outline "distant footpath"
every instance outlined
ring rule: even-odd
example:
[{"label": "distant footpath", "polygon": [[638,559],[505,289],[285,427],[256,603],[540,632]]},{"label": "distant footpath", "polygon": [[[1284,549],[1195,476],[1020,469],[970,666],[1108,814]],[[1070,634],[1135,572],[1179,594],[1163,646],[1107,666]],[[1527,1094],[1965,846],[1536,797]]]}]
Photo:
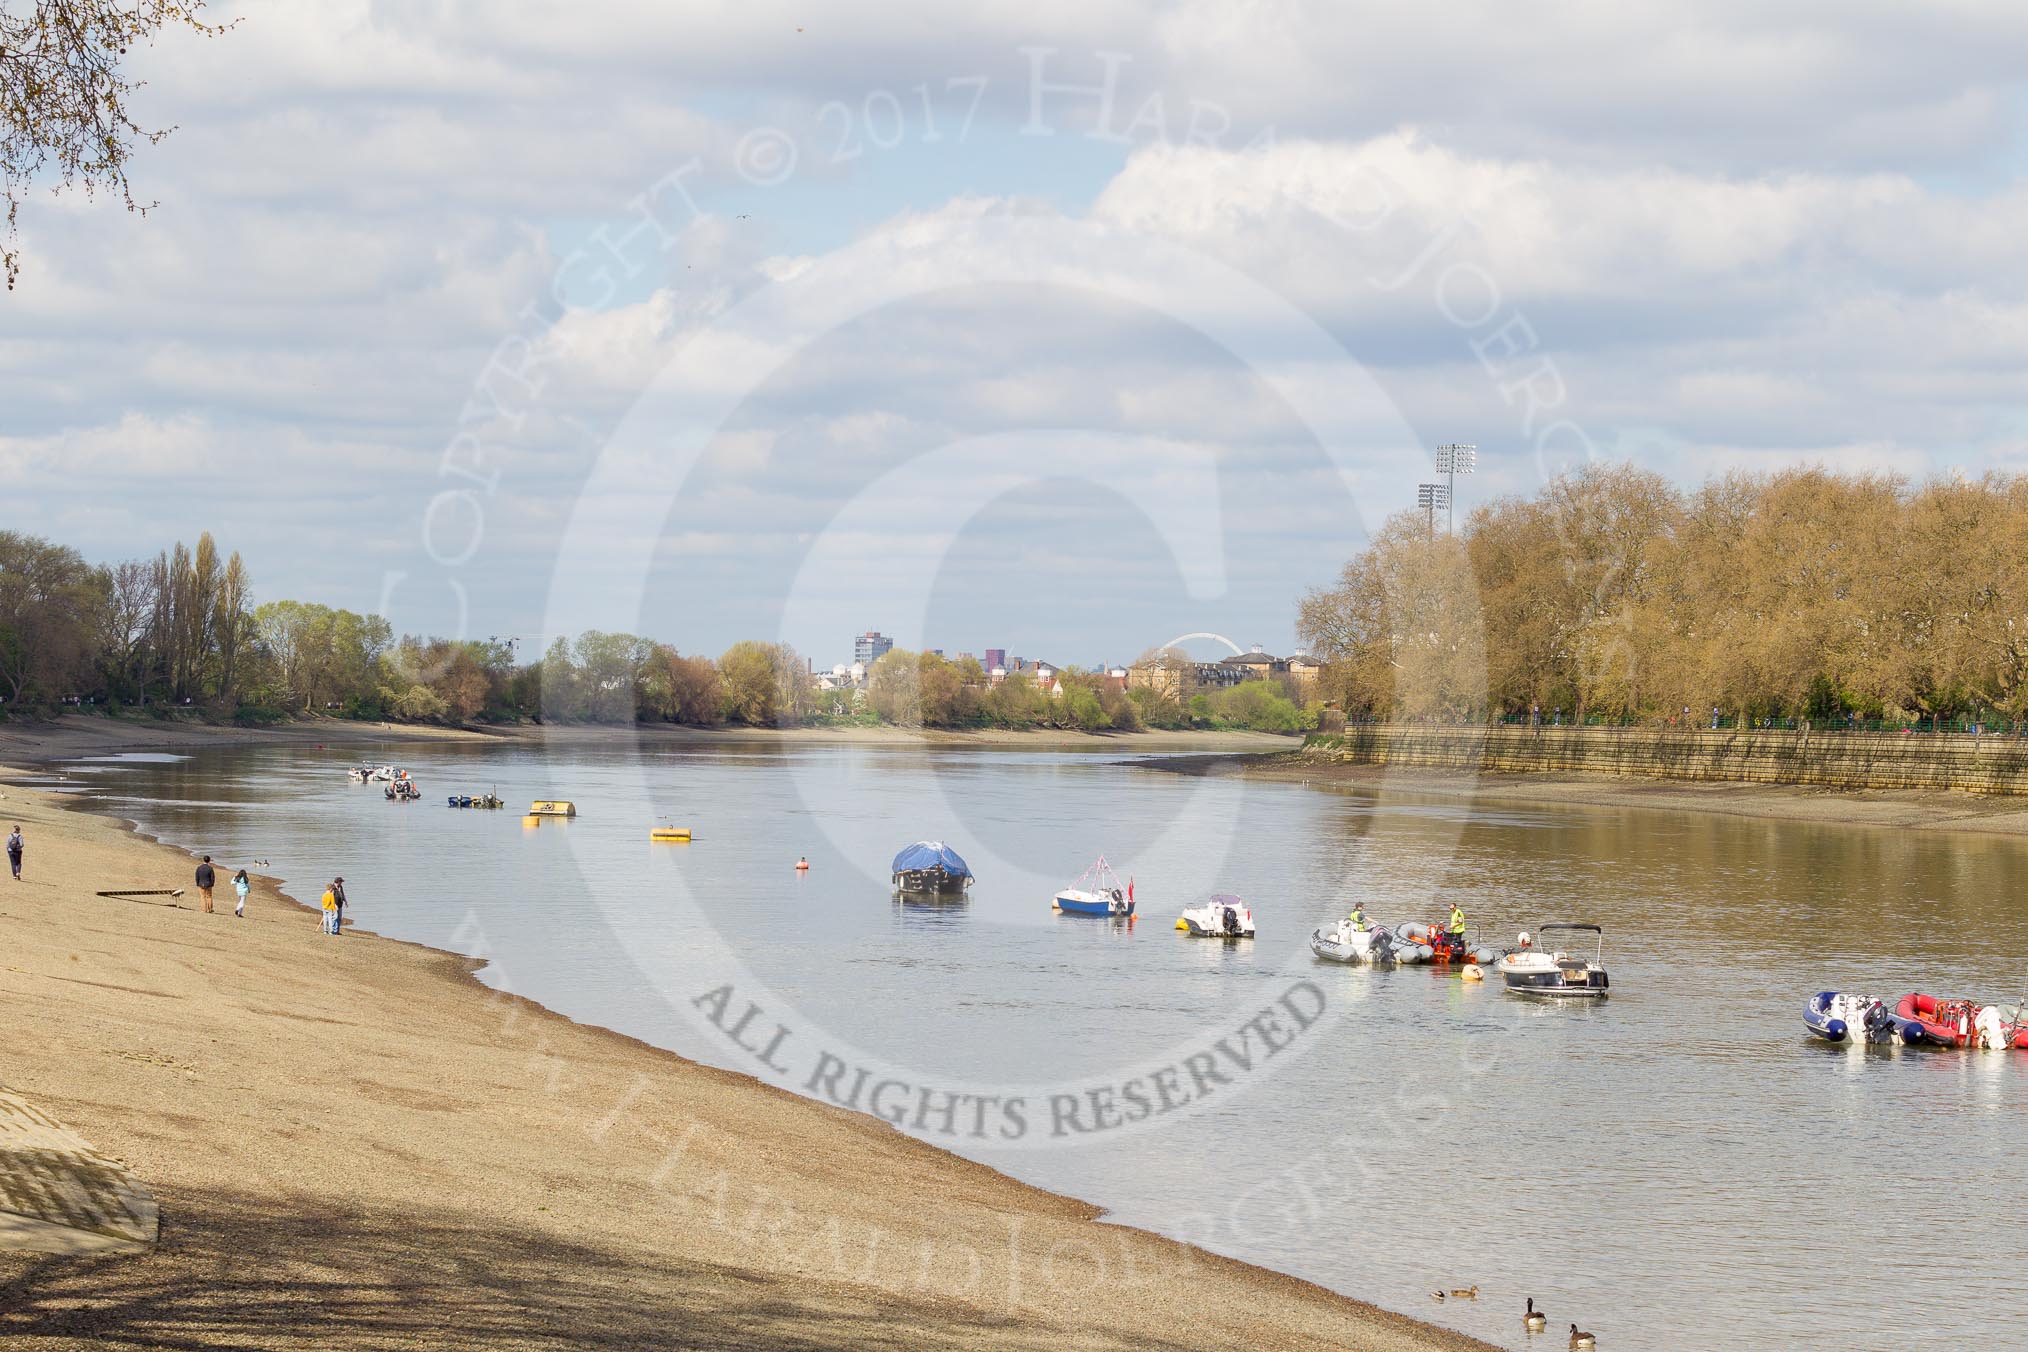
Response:
[{"label": "distant footpath", "polygon": [[1125,754],[1180,751],[1251,752],[1294,749],[1296,736],[1248,731],[1193,731],[1085,732],[1057,729],[915,729],[896,726],[755,728],[748,726],[524,724],[455,728],[424,724],[312,717],[248,727],[193,718],[146,719],[72,714],[46,720],[19,720],[0,724],[0,753],[16,760],[41,760],[132,751],[189,749],[236,744],[307,744],[337,747],[398,743],[510,743],[526,745],[619,744],[841,744],[875,746],[935,746],[940,748],[1117,750]]},{"label": "distant footpath", "polygon": [[1342,734],[1313,735],[1299,748],[1249,755],[1186,755],[1149,760],[1146,767],[1174,773],[1239,775],[1252,779],[1510,805],[1627,807],[1799,821],[2028,836],[2028,739],[1999,735],[1906,735],[1815,731],[1370,725]]}]

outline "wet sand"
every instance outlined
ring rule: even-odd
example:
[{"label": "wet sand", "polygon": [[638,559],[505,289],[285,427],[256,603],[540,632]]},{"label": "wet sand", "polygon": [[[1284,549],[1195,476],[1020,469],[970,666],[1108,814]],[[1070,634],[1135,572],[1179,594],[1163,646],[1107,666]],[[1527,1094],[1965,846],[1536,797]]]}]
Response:
[{"label": "wet sand", "polygon": [[139,1256],[0,1255],[0,1334],[18,1348],[711,1347],[1353,1348],[1386,1351],[1486,1346],[1290,1278],[1097,1220],[1094,1210],[909,1139],[880,1122],[689,1061],[480,986],[463,958],[358,932],[326,938],[313,915],[261,879],[244,920],[233,918],[227,886],[215,915],[198,914],[194,897],[115,900],[92,895],[110,888],[192,887],[190,857],[34,790],[6,787],[0,813],[25,829],[24,882],[0,876],[0,1060],[5,1084],[132,1169],[160,1202],[161,1240]]},{"label": "wet sand", "polygon": [[1258,780],[1370,791],[1376,790],[1520,806],[1572,805],[1708,813],[1755,818],[1909,830],[2028,835],[2028,802],[2021,797],[1924,790],[1837,790],[1777,785],[1671,780],[1637,780],[1569,775],[1488,773],[1476,776],[1343,762],[1290,751],[1255,754],[1176,756],[1140,762],[1144,767],[1174,773],[1239,776]]}]

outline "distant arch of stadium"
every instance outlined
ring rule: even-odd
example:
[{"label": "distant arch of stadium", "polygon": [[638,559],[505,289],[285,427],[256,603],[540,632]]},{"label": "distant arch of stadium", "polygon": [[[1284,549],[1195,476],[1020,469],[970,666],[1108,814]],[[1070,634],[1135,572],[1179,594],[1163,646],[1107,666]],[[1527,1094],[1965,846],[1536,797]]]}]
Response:
[{"label": "distant arch of stadium", "polygon": [[1179,636],[1169,641],[1164,647],[1176,647],[1191,640],[1200,639],[1212,640],[1226,645],[1234,655],[1241,655],[1244,650],[1239,645],[1223,635],[1209,632],[1197,632]]}]

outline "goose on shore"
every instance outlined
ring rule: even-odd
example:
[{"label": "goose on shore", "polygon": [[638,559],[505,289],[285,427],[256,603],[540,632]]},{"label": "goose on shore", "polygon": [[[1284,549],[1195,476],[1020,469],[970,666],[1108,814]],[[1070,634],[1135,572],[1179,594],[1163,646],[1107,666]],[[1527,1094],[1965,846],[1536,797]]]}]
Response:
[{"label": "goose on shore", "polygon": [[1582,1352],[1596,1347],[1596,1338],[1591,1332],[1579,1330],[1573,1322],[1570,1329],[1569,1347],[1575,1352]]},{"label": "goose on shore", "polygon": [[1524,1318],[1524,1327],[1531,1332],[1542,1332],[1546,1327],[1546,1314],[1536,1310],[1531,1295],[1527,1300]]}]

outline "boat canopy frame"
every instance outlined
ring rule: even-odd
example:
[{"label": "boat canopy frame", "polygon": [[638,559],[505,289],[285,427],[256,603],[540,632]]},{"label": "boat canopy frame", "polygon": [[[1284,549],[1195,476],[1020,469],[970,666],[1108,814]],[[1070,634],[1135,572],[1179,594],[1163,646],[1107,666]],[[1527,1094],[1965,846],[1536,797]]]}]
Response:
[{"label": "boat canopy frame", "polygon": [[[1539,936],[1549,932],[1560,931],[1592,934],[1595,938],[1594,964],[1602,964],[1603,927],[1597,924],[1562,922],[1550,922],[1535,926],[1534,933]],[[1540,945],[1544,949],[1554,947],[1549,945]]]}]

